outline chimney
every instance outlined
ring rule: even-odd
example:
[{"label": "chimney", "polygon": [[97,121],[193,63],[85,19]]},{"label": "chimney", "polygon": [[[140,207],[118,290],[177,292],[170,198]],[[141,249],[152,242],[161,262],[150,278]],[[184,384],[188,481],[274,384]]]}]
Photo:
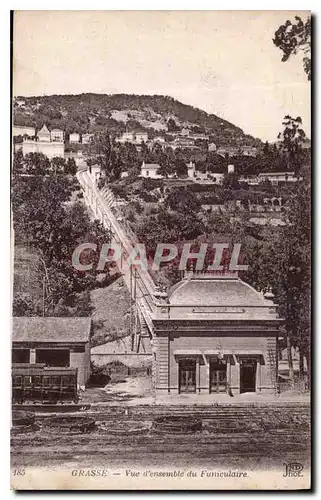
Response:
[{"label": "chimney", "polygon": [[228,174],[233,173],[235,172],[235,168],[233,164],[229,164],[231,165],[228,165]]}]

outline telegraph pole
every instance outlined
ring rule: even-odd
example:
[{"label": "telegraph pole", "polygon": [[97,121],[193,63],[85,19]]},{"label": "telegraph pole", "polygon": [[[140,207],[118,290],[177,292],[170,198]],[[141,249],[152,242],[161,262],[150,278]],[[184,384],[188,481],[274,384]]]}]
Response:
[{"label": "telegraph pole", "polygon": [[45,278],[43,275],[43,280],[41,281],[43,281],[42,285],[43,283],[43,287],[42,304],[42,314],[44,318],[45,316]]},{"label": "telegraph pole", "polygon": [[137,336],[137,319],[138,321],[137,314],[137,270],[135,267],[134,274],[134,298],[135,316],[134,331],[132,345],[133,349],[131,350],[134,350],[135,344],[134,346]]},{"label": "telegraph pole", "polygon": [[132,271],[132,265],[131,263],[129,268],[130,274],[130,326],[131,344],[131,348],[132,352],[134,350],[133,333],[133,285],[132,280],[133,282]]}]

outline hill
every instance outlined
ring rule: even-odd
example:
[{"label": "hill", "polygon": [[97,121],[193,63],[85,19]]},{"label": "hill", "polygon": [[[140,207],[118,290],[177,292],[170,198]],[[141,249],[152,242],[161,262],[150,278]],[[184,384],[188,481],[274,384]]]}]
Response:
[{"label": "hill", "polygon": [[189,105],[184,104],[168,96],[156,95],[100,94],[88,93],[77,95],[58,95],[27,97],[19,96],[14,99],[13,110],[14,125],[31,126],[39,128],[45,123],[51,128],[58,127],[68,132],[91,133],[108,129],[111,133],[116,134],[136,128],[148,130],[150,136],[166,134],[169,120],[179,129],[186,128],[198,133],[205,132],[219,145],[260,145],[261,141],[245,134],[242,129],[219,117]]}]

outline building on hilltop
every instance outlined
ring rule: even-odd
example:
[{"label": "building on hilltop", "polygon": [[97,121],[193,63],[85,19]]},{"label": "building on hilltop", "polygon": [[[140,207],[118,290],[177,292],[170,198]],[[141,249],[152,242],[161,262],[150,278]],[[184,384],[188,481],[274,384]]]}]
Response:
[{"label": "building on hilltop", "polygon": [[256,147],[250,146],[243,146],[241,149],[242,154],[243,156],[247,156],[256,157],[258,153],[258,149]]},{"label": "building on hilltop", "polygon": [[97,164],[95,164],[90,166],[89,167],[89,174],[92,180],[97,185],[102,176],[101,170],[101,166]]},{"label": "building on hilltop", "polygon": [[133,131],[129,132],[124,132],[121,137],[116,138],[116,142],[122,143],[129,142],[138,145],[142,144],[143,142],[146,143],[148,142],[148,133],[144,131]]},{"label": "building on hilltop", "polygon": [[217,151],[217,147],[215,143],[214,142],[210,142],[212,143],[209,143],[208,147],[208,151],[211,152],[215,152]]},{"label": "building on hilltop", "polygon": [[37,136],[38,141],[43,142],[51,142],[51,136],[50,132],[45,124],[44,124],[42,128],[38,131]]},{"label": "building on hilltop", "polygon": [[258,175],[245,174],[239,176],[239,182],[243,182],[248,184],[249,185],[258,185],[259,183],[259,179]]},{"label": "building on hilltop", "polygon": [[166,143],[166,141],[164,137],[162,136],[158,136],[154,138],[153,141],[154,143],[158,143],[162,144]]},{"label": "building on hilltop", "polygon": [[209,139],[209,138],[206,134],[202,133],[193,133],[189,135],[189,137],[195,140],[197,140],[208,141]]},{"label": "building on hilltop", "polygon": [[183,148],[195,148],[195,144],[194,139],[188,138],[190,137],[177,136],[172,143],[168,144],[174,149]]},{"label": "building on hilltop", "polygon": [[155,368],[154,383],[157,394],[170,394],[174,397],[182,393],[198,395],[223,393],[233,395],[249,392],[260,394],[276,392],[277,378],[277,340],[282,319],[278,316],[276,306],[271,299],[272,293],[263,295],[234,275],[226,276],[215,276],[207,274],[195,274],[174,285],[165,297],[159,298],[159,305],[152,319],[153,327],[153,351]]},{"label": "building on hilltop", "polygon": [[20,126],[14,125],[13,128],[13,134],[11,134],[15,137],[20,136],[18,135],[22,136],[26,135],[30,137],[34,137],[36,135],[35,128],[33,127],[24,126]]},{"label": "building on hilltop", "polygon": [[120,139],[119,137],[119,142],[135,142],[135,136],[134,132],[124,132],[121,137]]},{"label": "building on hilltop", "polygon": [[191,160],[187,165],[187,169],[188,177],[190,178],[194,178],[196,174],[194,173],[196,172],[195,163],[194,164]]},{"label": "building on hilltop", "polygon": [[85,144],[90,144],[93,140],[94,134],[86,133],[88,134],[82,134],[82,143]]},{"label": "building on hilltop", "polygon": [[64,157],[64,152],[63,131],[59,129],[54,129],[55,131],[53,134],[49,131],[46,125],[42,125],[44,126],[39,130],[35,139],[24,138],[22,145],[20,145],[24,156],[30,153],[41,153],[45,155],[50,159],[54,157]]},{"label": "building on hilltop", "polygon": [[156,172],[160,169],[161,168],[159,164],[149,163],[145,164],[144,160],[143,163],[141,167],[141,172],[140,176],[146,178],[161,179],[164,177],[160,174]]},{"label": "building on hilltop", "polygon": [[80,141],[80,134],[78,133],[70,133],[69,138],[69,143],[79,143]]},{"label": "building on hilltop", "polygon": [[291,182],[289,183],[296,182],[302,180],[302,177],[298,177],[295,173],[296,172],[272,172],[270,173],[259,173],[258,178],[260,183],[263,182],[267,180],[271,182],[272,184],[276,185],[280,183],[282,183]]},{"label": "building on hilltop", "polygon": [[44,363],[50,367],[75,367],[78,371],[78,385],[84,388],[90,376],[90,339],[92,324],[91,317],[14,317],[12,321],[12,362],[29,364]]},{"label": "building on hilltop", "polygon": [[60,129],[56,128],[55,128],[51,130],[51,141],[54,142],[63,142],[64,140],[64,131]]},{"label": "building on hilltop", "polygon": [[234,156],[236,156],[240,154],[240,152],[239,148],[231,146],[225,146],[223,147],[219,147],[217,150],[217,154],[224,157],[227,155],[231,157]]},{"label": "building on hilltop", "polygon": [[148,133],[143,131],[137,131],[135,134],[135,142],[138,144],[140,144],[144,142],[147,143],[148,139]]}]

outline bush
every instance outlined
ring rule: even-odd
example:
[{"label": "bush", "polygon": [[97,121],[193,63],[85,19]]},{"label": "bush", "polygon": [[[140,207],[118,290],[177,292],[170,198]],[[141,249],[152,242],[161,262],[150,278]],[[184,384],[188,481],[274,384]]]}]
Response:
[{"label": "bush", "polygon": [[104,387],[110,382],[111,378],[105,366],[99,366],[95,365],[92,361],[91,366],[91,372],[90,377],[88,382],[88,386],[97,387]]}]

